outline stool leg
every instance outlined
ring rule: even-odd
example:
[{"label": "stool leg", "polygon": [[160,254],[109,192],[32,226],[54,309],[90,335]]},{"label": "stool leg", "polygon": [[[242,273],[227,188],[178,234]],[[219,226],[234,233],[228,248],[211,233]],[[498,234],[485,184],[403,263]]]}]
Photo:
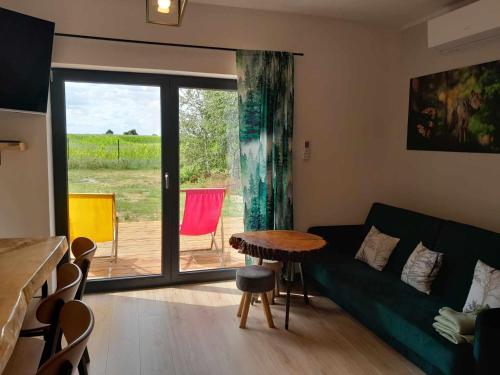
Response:
[{"label": "stool leg", "polygon": [[249,310],[250,304],[250,302],[252,298],[252,293],[246,292],[245,291],[244,296],[245,299],[244,304],[242,314],[240,322],[240,328],[245,328]]},{"label": "stool leg", "polygon": [[267,296],[267,292],[266,294],[265,292],[261,294],[261,297],[264,310],[268,324],[270,328],[275,328],[273,321],[271,312],[268,299]]},{"label": "stool leg", "polygon": [[244,304],[245,300],[245,295],[246,293],[244,292],[241,297],[241,302],[240,300],[239,308],[237,313],[237,317],[241,317]]}]

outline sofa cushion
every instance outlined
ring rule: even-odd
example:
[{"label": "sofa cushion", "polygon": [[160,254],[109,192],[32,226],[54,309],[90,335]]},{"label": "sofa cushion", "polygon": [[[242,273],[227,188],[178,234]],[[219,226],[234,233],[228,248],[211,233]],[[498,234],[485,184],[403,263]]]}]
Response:
[{"label": "sofa cushion", "polygon": [[466,302],[463,309],[464,312],[470,312],[482,307],[487,306],[490,308],[500,308],[500,271],[479,260],[478,261],[475,268],[471,289],[470,288]]},{"label": "sofa cushion", "polygon": [[470,345],[453,345],[437,334],[432,327],[433,319],[438,313],[439,308],[443,306],[442,300],[435,296],[428,296],[401,282],[396,275],[388,272],[378,272],[367,265],[343,254],[333,253],[322,259],[326,262],[305,265],[306,274],[314,280],[325,294],[383,338],[390,344],[430,374],[468,374],[472,367],[472,350]]},{"label": "sofa cushion", "polygon": [[380,271],[385,267],[390,256],[391,255],[400,239],[389,236],[381,232],[373,225],[365,238],[359,250],[356,254],[355,259],[359,260],[369,265],[373,268]]},{"label": "sofa cushion", "polygon": [[428,248],[434,251],[435,242],[439,232],[443,220],[434,217],[387,205],[380,203],[374,203],[365,222],[365,236],[372,226],[376,226],[380,231],[394,237],[401,239],[392,254],[384,270],[400,276],[403,268],[407,260],[420,241]]},{"label": "sofa cushion", "polygon": [[448,221],[443,224],[442,229],[436,243],[435,250],[444,253],[442,267],[433,285],[432,293],[440,296],[447,305],[458,311],[461,311],[466,301],[472,283],[475,267],[478,259],[496,269],[500,269],[500,234],[456,222]]},{"label": "sofa cushion", "polygon": [[424,293],[430,294],[433,282],[437,276],[442,263],[442,253],[435,252],[428,249],[420,242],[410,256],[403,269],[401,276],[401,280],[407,284]]}]

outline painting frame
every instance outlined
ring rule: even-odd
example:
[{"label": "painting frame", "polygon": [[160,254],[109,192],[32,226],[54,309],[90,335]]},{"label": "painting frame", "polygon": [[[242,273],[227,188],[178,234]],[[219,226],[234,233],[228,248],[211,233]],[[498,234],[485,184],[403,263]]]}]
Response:
[{"label": "painting frame", "polygon": [[407,150],[458,152],[500,154],[500,60],[488,62],[416,77],[410,79],[407,133]]}]

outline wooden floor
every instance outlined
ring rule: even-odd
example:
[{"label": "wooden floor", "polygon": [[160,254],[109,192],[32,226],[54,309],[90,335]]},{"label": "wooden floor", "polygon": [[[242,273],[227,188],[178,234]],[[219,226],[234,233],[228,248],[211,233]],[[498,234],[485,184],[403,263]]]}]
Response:
[{"label": "wooden floor", "polygon": [[[161,274],[161,223],[157,221],[145,221],[141,222],[125,222],[119,224],[118,257],[117,262],[111,262],[109,258],[95,258],[92,263],[89,274],[89,278],[99,278],[156,274]],[[224,219],[224,255],[221,262],[221,255],[215,250],[210,250],[211,239],[210,235],[198,236],[180,236],[180,270],[185,271],[226,267],[238,267],[244,265],[244,256],[228,246],[228,240],[231,234],[243,231],[243,217],[229,217]],[[111,243],[98,243],[97,256],[109,255],[111,251]],[[222,241],[219,227],[216,237],[220,249]]]},{"label": "wooden floor", "polygon": [[85,299],[94,311],[96,322],[89,344],[91,359],[90,373],[95,375],[136,374],[214,375],[225,374],[353,374],[423,374],[419,369],[325,298],[312,297],[310,306],[305,306],[301,297],[293,296],[289,331],[284,330],[284,307],[282,298],[277,300],[278,304],[270,306],[277,329],[269,329],[260,303],[251,306],[246,329],[239,329],[236,314],[241,295],[232,282],[190,285],[148,290],[105,294],[87,295]]}]

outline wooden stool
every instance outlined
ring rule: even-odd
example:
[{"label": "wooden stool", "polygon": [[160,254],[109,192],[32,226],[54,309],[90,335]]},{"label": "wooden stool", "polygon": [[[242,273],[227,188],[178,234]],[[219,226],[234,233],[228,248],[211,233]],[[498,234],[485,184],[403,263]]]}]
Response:
[{"label": "wooden stool", "polygon": [[267,321],[270,328],[274,328],[274,325],[266,292],[273,291],[275,284],[275,276],[274,271],[261,266],[253,265],[238,269],[236,273],[236,284],[239,290],[244,291],[238,311],[237,316],[241,317],[240,324],[240,328],[245,328],[249,310],[252,294],[260,294]]}]

